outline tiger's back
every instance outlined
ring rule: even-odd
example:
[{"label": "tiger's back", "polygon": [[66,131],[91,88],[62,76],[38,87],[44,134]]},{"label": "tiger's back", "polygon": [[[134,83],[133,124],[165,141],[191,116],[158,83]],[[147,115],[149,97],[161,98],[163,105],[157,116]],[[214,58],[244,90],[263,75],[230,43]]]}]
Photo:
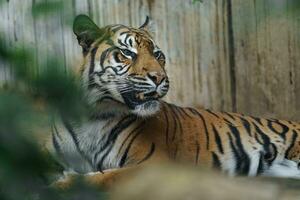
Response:
[{"label": "tiger's back", "polygon": [[[163,102],[161,112],[155,116],[147,119],[141,127],[139,136],[134,138],[133,142],[129,144],[131,152],[126,152],[127,155],[135,155],[139,152],[147,152],[147,150],[141,151],[141,144],[147,149],[151,150],[151,144],[155,146],[158,156],[154,151],[153,156],[162,157],[177,161],[189,163],[197,165],[201,164],[221,169],[226,172],[233,175],[238,174],[252,175],[253,176],[262,173],[271,166],[275,164],[282,164],[285,159],[294,161],[299,164],[300,156],[299,152],[300,142],[299,134],[300,128],[300,124],[295,122],[272,119],[267,119],[252,117],[234,113],[223,113],[213,112],[209,110],[198,110],[191,108],[184,108]],[[136,151],[134,147],[138,148]]]}]

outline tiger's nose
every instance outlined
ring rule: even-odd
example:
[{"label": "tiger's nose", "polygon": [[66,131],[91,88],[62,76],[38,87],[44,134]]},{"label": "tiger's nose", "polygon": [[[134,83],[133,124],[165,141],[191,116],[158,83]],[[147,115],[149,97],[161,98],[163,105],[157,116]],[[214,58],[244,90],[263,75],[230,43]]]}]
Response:
[{"label": "tiger's nose", "polygon": [[148,72],[147,75],[151,81],[152,80],[156,85],[159,85],[166,77],[165,73],[163,72],[159,72],[153,71],[155,72]]}]

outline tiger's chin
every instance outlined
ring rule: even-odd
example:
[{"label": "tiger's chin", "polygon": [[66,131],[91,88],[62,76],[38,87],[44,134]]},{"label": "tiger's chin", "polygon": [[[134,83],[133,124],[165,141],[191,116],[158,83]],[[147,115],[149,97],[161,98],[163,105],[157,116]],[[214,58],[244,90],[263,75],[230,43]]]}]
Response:
[{"label": "tiger's chin", "polygon": [[98,110],[93,114],[99,118],[103,117],[116,116],[123,115],[132,114],[136,115],[140,117],[144,117],[151,116],[157,113],[160,109],[160,104],[161,104],[159,100],[149,100],[142,103],[140,102],[133,105],[129,105],[125,103],[111,99],[110,100],[106,100],[101,102],[102,103],[98,103],[95,110]]},{"label": "tiger's chin", "polygon": [[157,113],[160,109],[160,102],[157,100],[150,100],[135,106],[135,108],[131,110],[132,113],[138,116],[145,117],[153,115]]},{"label": "tiger's chin", "polygon": [[145,117],[153,115],[157,113],[160,109],[160,103],[159,98],[156,92],[150,93],[146,96],[144,94],[138,93],[134,91],[130,91],[132,92],[124,93],[122,95],[124,102],[124,103],[129,109],[130,113],[134,114],[141,117]]}]

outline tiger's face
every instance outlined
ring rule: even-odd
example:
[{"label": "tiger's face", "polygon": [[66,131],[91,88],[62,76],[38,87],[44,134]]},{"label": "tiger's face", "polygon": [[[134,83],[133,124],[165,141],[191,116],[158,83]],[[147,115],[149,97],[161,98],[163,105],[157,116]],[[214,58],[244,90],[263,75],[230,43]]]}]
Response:
[{"label": "tiger's face", "polygon": [[121,25],[113,25],[100,29],[86,16],[80,15],[75,19],[74,26],[74,31],[83,50],[84,58],[84,63],[81,70],[81,75],[87,99],[90,105],[96,106],[98,111],[106,114],[120,112],[130,112],[142,116],[146,116],[156,113],[159,109],[160,104],[159,100],[168,93],[169,83],[165,68],[165,57],[162,51],[156,44],[146,28],[149,19],[139,28],[134,28]]}]

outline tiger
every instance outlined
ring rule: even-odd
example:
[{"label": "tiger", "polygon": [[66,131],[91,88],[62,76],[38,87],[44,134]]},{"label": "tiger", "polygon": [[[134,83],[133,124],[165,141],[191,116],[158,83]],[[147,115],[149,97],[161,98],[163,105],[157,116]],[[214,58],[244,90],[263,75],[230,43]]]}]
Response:
[{"label": "tiger", "polygon": [[48,141],[47,148],[65,169],[65,177],[56,182],[61,187],[66,187],[71,184],[72,177],[77,174],[82,176],[89,182],[100,185],[110,183],[138,167],[161,161],[168,161],[203,166],[223,172],[231,176],[241,175],[252,176],[271,176],[300,178],[299,162],[300,158],[300,123],[270,118],[261,118],[228,112],[217,112],[202,108],[180,107],[162,100],[169,90],[169,79],[165,68],[166,62],[165,55],[155,42],[149,23],[148,17],[143,25],[137,28],[121,25],[110,25],[100,28],[87,15],[79,15],[74,19],[73,30],[82,49],[82,63],[78,71],[86,103],[91,109],[87,121],[76,123],[67,118],[61,117],[53,122],[51,137]]}]

